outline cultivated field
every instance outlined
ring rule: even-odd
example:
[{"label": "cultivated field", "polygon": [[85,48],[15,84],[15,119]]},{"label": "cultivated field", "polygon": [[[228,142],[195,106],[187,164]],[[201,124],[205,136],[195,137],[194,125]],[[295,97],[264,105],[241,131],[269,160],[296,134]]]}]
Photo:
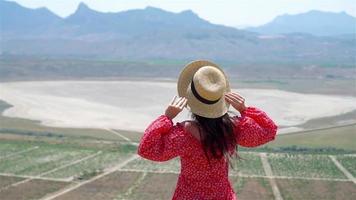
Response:
[{"label": "cultivated field", "polygon": [[[8,140],[0,140],[0,193],[1,199],[80,199],[156,199],[170,199],[173,193],[179,172],[179,159],[173,159],[167,162],[158,163],[146,160],[137,156],[133,145],[117,143],[113,146],[107,147],[97,147],[44,142],[31,142]],[[316,154],[260,152],[240,151],[241,160],[234,160],[234,169],[230,169],[230,179],[240,199],[274,199],[279,195],[284,199],[356,199],[356,182],[354,178],[355,174],[356,154]]]}]

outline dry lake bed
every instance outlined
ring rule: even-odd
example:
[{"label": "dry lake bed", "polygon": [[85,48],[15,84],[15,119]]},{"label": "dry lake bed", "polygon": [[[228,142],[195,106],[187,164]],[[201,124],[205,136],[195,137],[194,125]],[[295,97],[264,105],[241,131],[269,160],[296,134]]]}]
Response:
[{"label": "dry lake bed", "polygon": [[[12,82],[0,83],[0,99],[14,106],[6,110],[1,114],[8,117],[16,117],[36,120],[40,120],[43,125],[59,127],[92,128],[108,128],[128,130],[143,131],[150,122],[163,113],[170,100],[177,92],[176,83],[172,82],[140,81],[33,81],[29,82]],[[356,97],[335,95],[306,94],[273,89],[260,89],[232,88],[232,91],[237,92],[246,98],[246,106],[254,106],[263,110],[280,126],[279,133],[285,133],[300,130],[298,126],[312,119],[342,115],[356,110]],[[174,121],[175,122],[191,118],[186,108]],[[332,125],[341,125],[347,123],[354,123],[355,118],[339,121]],[[234,110],[230,105],[230,110]]]}]

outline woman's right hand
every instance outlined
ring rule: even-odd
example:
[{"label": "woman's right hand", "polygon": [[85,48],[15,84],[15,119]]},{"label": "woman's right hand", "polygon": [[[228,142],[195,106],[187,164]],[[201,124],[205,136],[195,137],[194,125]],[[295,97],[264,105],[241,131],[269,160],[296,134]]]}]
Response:
[{"label": "woman's right hand", "polygon": [[241,113],[246,109],[245,102],[245,98],[238,94],[239,93],[230,92],[225,94],[225,100],[232,105],[235,109]]},{"label": "woman's right hand", "polygon": [[178,100],[176,95],[175,95],[166,109],[165,114],[168,117],[172,120],[174,118],[183,110],[187,103],[187,98],[185,97],[179,97]]}]

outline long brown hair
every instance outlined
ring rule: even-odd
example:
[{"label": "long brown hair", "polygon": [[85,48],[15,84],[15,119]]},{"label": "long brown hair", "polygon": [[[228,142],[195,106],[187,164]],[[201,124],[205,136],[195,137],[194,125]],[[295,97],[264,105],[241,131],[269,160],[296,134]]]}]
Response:
[{"label": "long brown hair", "polygon": [[[233,166],[230,161],[233,156],[238,157],[237,150],[237,146],[238,142],[236,137],[234,133],[234,124],[228,112],[232,112],[230,110],[222,116],[218,118],[208,118],[192,113],[191,112],[192,119],[198,123],[198,127],[200,138],[204,151],[205,155],[210,163],[210,159],[215,158],[219,159],[224,156],[228,161],[231,167]],[[232,148],[234,151],[232,152]]]}]

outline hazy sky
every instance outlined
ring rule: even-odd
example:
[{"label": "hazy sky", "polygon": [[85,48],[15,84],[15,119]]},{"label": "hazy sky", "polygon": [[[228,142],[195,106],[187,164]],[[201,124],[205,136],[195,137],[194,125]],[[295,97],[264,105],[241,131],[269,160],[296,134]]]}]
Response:
[{"label": "hazy sky", "polygon": [[213,23],[222,24],[233,26],[259,25],[270,21],[278,15],[287,13],[292,14],[304,12],[311,10],[317,10],[337,12],[344,11],[356,17],[356,0],[10,0],[17,2],[25,7],[36,8],[44,6],[60,16],[64,17],[73,13],[80,2],[85,2],[91,9],[107,12],[115,12],[137,8],[144,8],[148,6],[158,7],[168,11],[177,12],[184,10],[191,9],[201,17]]}]

